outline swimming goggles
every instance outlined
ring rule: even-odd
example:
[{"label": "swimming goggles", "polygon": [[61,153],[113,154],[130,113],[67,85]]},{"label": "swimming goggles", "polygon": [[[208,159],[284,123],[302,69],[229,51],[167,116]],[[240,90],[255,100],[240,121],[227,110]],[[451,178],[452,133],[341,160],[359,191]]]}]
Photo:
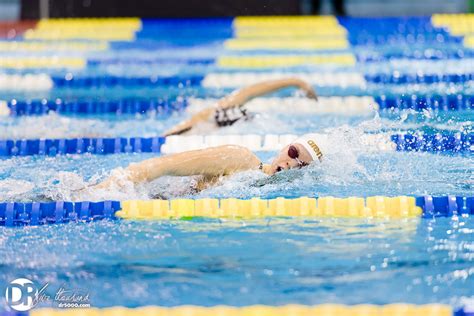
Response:
[{"label": "swimming goggles", "polygon": [[296,146],[292,145],[290,145],[288,149],[288,156],[291,158],[296,160],[300,168],[309,164],[305,162],[304,162],[299,159],[299,152]]}]

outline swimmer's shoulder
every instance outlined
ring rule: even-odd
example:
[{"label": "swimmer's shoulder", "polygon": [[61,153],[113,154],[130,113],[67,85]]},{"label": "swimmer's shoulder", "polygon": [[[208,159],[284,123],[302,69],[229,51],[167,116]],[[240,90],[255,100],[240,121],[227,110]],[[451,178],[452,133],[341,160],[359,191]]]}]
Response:
[{"label": "swimmer's shoulder", "polygon": [[221,146],[212,147],[217,151],[219,151],[233,153],[240,153],[249,154],[249,153],[253,154],[253,152],[249,149],[246,147],[239,145],[219,145]]}]

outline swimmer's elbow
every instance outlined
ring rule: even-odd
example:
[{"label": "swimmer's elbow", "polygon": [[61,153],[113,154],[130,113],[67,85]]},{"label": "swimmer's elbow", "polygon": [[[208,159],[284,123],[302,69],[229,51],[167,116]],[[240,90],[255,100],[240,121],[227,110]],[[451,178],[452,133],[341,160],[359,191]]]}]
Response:
[{"label": "swimmer's elbow", "polygon": [[228,161],[232,162],[231,164],[235,170],[240,170],[251,169],[260,164],[260,161],[256,155],[249,149],[245,147],[237,145],[225,145],[224,151],[226,154]]},{"label": "swimmer's elbow", "polygon": [[252,151],[249,149],[243,146],[237,145],[224,145],[223,148],[224,150],[230,152],[228,153],[240,154],[244,154],[248,155],[249,154],[254,155]]}]

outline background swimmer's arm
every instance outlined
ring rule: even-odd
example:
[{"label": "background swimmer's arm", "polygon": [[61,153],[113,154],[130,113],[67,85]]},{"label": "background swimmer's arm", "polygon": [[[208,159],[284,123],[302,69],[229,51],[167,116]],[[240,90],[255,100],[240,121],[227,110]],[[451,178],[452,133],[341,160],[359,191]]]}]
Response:
[{"label": "background swimmer's arm", "polygon": [[[255,84],[235,91],[228,96],[218,100],[217,107],[224,109],[245,104],[247,102],[256,97],[289,87],[296,87],[304,91],[308,97],[317,100],[317,95],[311,85],[304,81],[296,78],[286,78],[288,79],[283,79],[267,81]],[[164,133],[164,136],[179,135],[188,131],[199,122],[208,120],[215,112],[215,108],[208,108],[199,112],[188,120],[182,122],[171,129]]]},{"label": "background swimmer's arm", "polygon": [[191,118],[180,123],[164,133],[163,136],[179,135],[184,133],[190,130],[195,125],[200,122],[208,120],[213,114],[214,114],[215,110],[214,108],[208,108],[199,112],[191,117]]},{"label": "background swimmer's arm", "polygon": [[[244,147],[228,145],[186,152],[148,159],[138,163],[132,163],[126,169],[127,179],[135,183],[151,181],[163,176],[183,176],[202,175],[206,177],[216,177],[246,170],[259,169],[260,161],[251,151]],[[116,178],[112,177],[97,185],[98,188],[106,188],[113,184],[118,182]]]},{"label": "background swimmer's arm", "polygon": [[302,90],[306,93],[307,97],[317,100],[317,95],[311,85],[304,81],[297,78],[285,78],[287,79],[272,80],[259,83],[243,88],[234,92],[228,96],[222,99],[218,102],[218,106],[225,109],[230,107],[242,105],[254,98],[263,95],[274,92],[281,89],[289,87],[296,87]]}]

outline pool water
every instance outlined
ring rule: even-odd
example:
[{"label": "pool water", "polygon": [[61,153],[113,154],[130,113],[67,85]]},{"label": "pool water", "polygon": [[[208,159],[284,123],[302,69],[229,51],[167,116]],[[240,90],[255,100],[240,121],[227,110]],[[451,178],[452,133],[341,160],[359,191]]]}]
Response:
[{"label": "pool water", "polygon": [[[145,305],[158,305],[171,306],[189,304],[209,306],[225,304],[239,306],[255,304],[281,305],[292,303],[306,304],[333,303],[356,304],[364,303],[383,304],[401,302],[418,304],[433,303],[444,303],[459,307],[472,302],[472,289],[474,246],[474,222],[472,218],[453,218],[390,220],[325,219],[276,219],[241,221],[207,220],[147,222],[109,221],[1,230],[0,253],[3,262],[0,268],[0,285],[3,286],[20,275],[41,284],[50,283],[50,296],[63,284],[69,288],[82,289],[90,294],[92,305],[101,307],[119,305],[133,307]],[[6,308],[2,299],[0,307]]]},{"label": "pool water", "polygon": [[[365,219],[323,218],[211,219],[144,221],[110,220],[39,226],[0,227],[0,291],[16,278],[25,277],[39,284],[50,283],[46,293],[52,295],[61,286],[90,293],[92,307],[123,306],[231,305],[235,306],[338,303],[346,304],[443,303],[457,308],[474,304],[474,220],[472,216],[454,216],[449,218]],[[257,171],[243,172],[219,179],[215,185],[197,193],[194,187],[199,177],[164,177],[150,183],[136,185],[126,181],[107,190],[80,190],[119,172],[129,165],[162,154],[140,153],[102,155],[86,154],[49,156],[0,157],[0,202],[87,201],[190,198],[286,198],[331,196],[340,197],[447,195],[472,196],[474,192],[474,159],[472,147],[462,152],[428,152],[384,151],[361,140],[368,134],[388,136],[399,133],[422,132],[428,135],[474,132],[474,112],[471,104],[460,110],[377,110],[372,102],[357,112],[300,111],[299,106],[310,101],[294,89],[285,89],[264,98],[281,101],[282,107],[259,108],[253,120],[241,121],[229,127],[213,129],[206,126],[193,132],[200,135],[291,134],[319,133],[327,135],[331,145],[322,162],[297,170],[287,171],[268,177]],[[362,78],[381,75],[397,78],[404,75],[465,75],[463,82],[416,83],[366,82],[362,85],[314,83],[319,97],[366,96],[461,95],[472,103],[474,90],[472,73],[473,51],[446,34],[446,41],[390,41],[390,34],[405,34],[407,24],[423,33],[412,20],[386,20],[387,26],[381,29],[378,20],[356,19],[358,23],[376,23],[352,39],[357,42],[367,36],[382,43],[353,44],[349,49],[323,51],[329,54],[353,54],[358,57],[356,65],[299,65],[288,67],[236,69],[219,66],[218,59],[223,56],[312,54],[298,49],[230,51],[210,28],[201,34],[204,38],[187,38],[204,26],[187,22],[179,26],[183,37],[170,38],[166,30],[177,21],[150,21],[134,42],[110,42],[110,49],[100,52],[18,52],[19,57],[83,57],[89,63],[82,69],[0,69],[0,74],[46,74],[65,85],[42,91],[0,89],[0,107],[12,99],[19,101],[110,102],[120,100],[187,100],[188,107],[171,113],[113,114],[68,114],[51,112],[46,115],[0,116],[0,140],[118,137],[157,137],[204,105],[211,106],[234,89],[223,84],[207,86],[186,81],[165,85],[152,83],[163,76],[185,78],[212,75],[262,74],[276,72],[292,74],[357,73]],[[113,84],[109,76],[128,79],[145,78],[146,84]],[[255,153],[263,162],[270,163],[277,151],[263,151]],[[5,300],[0,300],[0,311],[9,309]],[[11,57],[11,51],[0,51],[0,57]],[[429,19],[419,18],[417,23],[430,23]]]},{"label": "pool water", "polygon": [[[239,122],[233,126],[209,132],[220,134],[241,134],[245,131],[257,134],[280,133],[302,134],[306,132],[317,132],[327,134],[333,145],[322,164],[314,164],[302,170],[293,170],[268,178],[258,172],[251,171],[224,178],[216,186],[197,193],[191,189],[197,177],[178,178],[169,176],[146,185],[135,186],[131,183],[123,188],[101,192],[97,191],[77,194],[77,190],[107,177],[114,168],[126,167],[130,163],[157,156],[156,154],[80,155],[73,155],[53,157],[19,157],[0,160],[0,200],[8,201],[69,200],[77,201],[84,200],[125,199],[163,197],[232,197],[249,198],[255,196],[266,198],[281,196],[287,197],[310,196],[358,196],[362,191],[364,196],[377,195],[442,195],[446,194],[469,195],[473,192],[474,180],[474,163],[471,153],[441,154],[409,152],[379,152],[360,141],[360,136],[366,133],[389,133],[414,130],[422,130],[428,133],[447,131],[472,131],[472,113],[413,113],[406,111],[402,113],[384,114],[380,117],[376,112],[361,116],[271,113],[261,113],[253,120]],[[165,121],[152,116],[136,117],[115,117],[97,119],[85,117],[71,117],[54,114],[38,117],[22,117],[3,119],[3,130],[13,138],[36,138],[42,135],[65,138],[87,135],[91,137],[141,136],[148,137],[158,135],[184,117],[187,113],[180,113]],[[277,152],[258,152],[258,156],[265,162],[271,162]],[[35,129],[24,129],[25,124],[34,125]]]},{"label": "pool water", "polygon": [[[222,304],[240,306],[255,304],[280,305],[292,303],[307,304],[332,303],[357,304],[365,303],[382,304],[401,302],[418,304],[445,303],[457,308],[473,302],[474,219],[450,218],[396,220],[298,219],[276,219],[240,221],[208,220],[142,222],[110,221],[12,229],[1,227],[0,254],[2,260],[0,281],[1,287],[20,275],[41,284],[49,282],[51,295],[61,284],[90,292],[92,305],[97,307],[158,305],[173,306],[187,304],[210,306]],[[385,132],[415,129],[430,131],[471,128],[472,113],[440,113],[429,117],[411,113],[361,116],[310,115],[305,116],[265,113],[259,122],[244,122],[217,133],[238,133],[249,128],[264,127],[263,133],[279,132],[298,133],[311,130],[328,133],[334,136],[336,151],[321,164],[280,174],[270,179],[255,171],[241,173],[219,182],[216,186],[197,193],[192,190],[193,178],[164,178],[146,185],[78,194],[76,190],[107,176],[112,169],[154,156],[153,154],[79,155],[52,157],[19,157],[0,160],[0,196],[2,200],[22,201],[132,199],[199,197],[271,197],[386,195],[471,195],[474,187],[474,162],[470,153],[452,155],[444,154],[397,152],[377,153],[357,142],[357,136],[364,132]],[[70,137],[77,133],[110,133],[106,136],[156,135],[173,124],[153,117],[96,119],[80,117],[61,117],[53,114],[45,117],[11,118],[6,133],[56,133],[62,137]],[[26,131],[21,128],[27,120],[45,129]],[[257,155],[264,161],[270,162],[276,152],[261,152]],[[278,128],[268,122],[282,122]]]}]

